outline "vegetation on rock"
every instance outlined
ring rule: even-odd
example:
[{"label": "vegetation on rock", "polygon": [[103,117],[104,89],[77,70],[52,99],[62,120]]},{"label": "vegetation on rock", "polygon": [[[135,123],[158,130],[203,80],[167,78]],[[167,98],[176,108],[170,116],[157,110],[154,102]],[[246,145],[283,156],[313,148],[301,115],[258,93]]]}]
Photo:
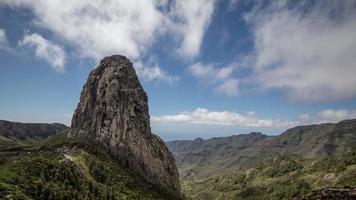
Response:
[{"label": "vegetation on rock", "polygon": [[134,173],[126,168],[106,154],[94,144],[91,144],[84,140],[78,139],[72,140],[68,138],[65,131],[41,144],[22,145],[14,148],[10,146],[0,152],[0,199],[51,199],[55,200],[66,199],[101,199],[105,200],[132,199],[167,199],[163,195],[143,178],[139,175]]}]

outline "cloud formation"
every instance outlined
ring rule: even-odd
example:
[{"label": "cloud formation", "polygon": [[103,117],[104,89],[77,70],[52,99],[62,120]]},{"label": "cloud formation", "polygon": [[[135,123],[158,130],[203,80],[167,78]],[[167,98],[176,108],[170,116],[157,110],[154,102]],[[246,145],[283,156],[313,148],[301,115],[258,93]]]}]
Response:
[{"label": "cloud formation", "polygon": [[152,121],[159,122],[177,122],[199,124],[227,125],[234,125],[243,127],[264,128],[280,128],[289,127],[297,125],[297,122],[293,122],[285,121],[278,119],[269,119],[261,118],[257,117],[254,112],[250,112],[245,115],[238,113],[226,111],[210,111],[205,108],[198,108],[191,112],[182,112],[175,115],[153,116],[151,118]]},{"label": "cloud formation", "polygon": [[72,0],[63,4],[62,0],[5,0],[0,2],[0,5],[7,5],[16,8],[23,8],[31,10],[34,15],[34,23],[40,27],[48,29],[65,41],[67,45],[72,46],[80,57],[92,58],[96,61],[107,55],[116,54],[123,54],[136,61],[140,61],[142,65],[139,71],[145,74],[141,75],[150,79],[172,80],[164,74],[168,74],[157,66],[153,67],[147,67],[143,61],[153,46],[162,36],[167,35],[175,39],[172,49],[174,49],[182,56],[189,59],[193,58],[199,55],[201,45],[205,31],[210,23],[214,8],[214,0],[197,0],[193,1],[187,0],[176,1],[156,0],[135,1],[117,0],[104,0],[90,1]]},{"label": "cloud formation", "polygon": [[254,61],[252,64],[253,73],[251,79],[263,89],[280,89],[285,91],[292,100],[297,101],[317,102],[324,101],[332,101],[350,98],[356,96],[356,64],[355,60],[356,44],[356,1],[340,0],[341,1],[325,0],[312,3],[309,1],[299,1],[292,4],[291,1],[273,1],[266,6],[257,5],[251,12],[245,14],[245,18],[253,33],[255,50],[253,53]]},{"label": "cloud formation", "polygon": [[191,112],[182,112],[174,115],[152,116],[151,119],[154,122],[174,122],[195,124],[216,125],[232,125],[241,127],[256,128],[290,128],[295,126],[304,125],[326,123],[333,123],[348,119],[356,119],[356,110],[334,109],[329,109],[323,110],[313,115],[305,114],[300,115],[297,119],[293,120],[274,119],[266,118],[259,118],[255,112],[251,112],[244,114],[234,112],[224,111],[210,111],[205,108],[198,108]]},{"label": "cloud formation", "polygon": [[180,34],[180,39],[181,43],[178,50],[184,57],[193,58],[199,54],[201,45],[205,31],[209,25],[214,11],[214,6],[215,0],[175,0],[173,8],[171,11],[175,19],[173,19],[173,23],[175,27],[174,30]]},{"label": "cloud formation", "polygon": [[9,46],[8,41],[6,37],[5,30],[0,28],[0,49],[7,50],[9,49]]},{"label": "cloud formation", "polygon": [[320,123],[338,122],[347,119],[356,119],[356,110],[336,109],[326,109],[319,112],[312,116],[311,116],[308,114],[304,114],[299,116],[299,120],[298,118],[300,124]]},{"label": "cloud formation", "polygon": [[24,37],[19,43],[20,46],[26,46],[34,49],[35,51],[35,55],[39,58],[44,60],[48,62],[53,68],[54,69],[59,72],[64,72],[65,70],[66,55],[64,49],[60,46],[44,38],[40,35],[36,33],[26,33]]},{"label": "cloud formation", "polygon": [[5,30],[4,29],[0,29],[0,43],[2,44],[3,43],[7,43],[6,35],[5,34]]},{"label": "cloud formation", "polygon": [[351,119],[356,118],[356,110],[352,110],[338,109],[340,110],[326,109],[328,110],[324,110],[318,113],[316,116],[320,123],[321,122],[337,122],[346,119]]},{"label": "cloud formation", "polygon": [[179,80],[180,78],[177,76],[173,76],[168,74],[159,67],[157,63],[153,63],[153,66],[150,67],[146,65],[139,61],[138,61],[133,64],[137,73],[139,77],[143,78],[143,79],[148,81],[157,80],[167,81],[168,83],[172,83]]},{"label": "cloud formation", "polygon": [[199,62],[193,64],[188,67],[188,71],[195,77],[200,79],[204,81],[208,84],[213,86],[215,92],[228,96],[234,96],[238,95],[239,89],[239,80],[233,76],[235,71],[237,68],[237,64],[233,63],[223,67],[219,67],[215,66],[212,64],[203,64]]},{"label": "cloud formation", "polygon": [[239,87],[239,83],[238,79],[231,78],[224,81],[215,88],[215,91],[219,93],[224,94],[228,96],[234,96],[238,95]]}]

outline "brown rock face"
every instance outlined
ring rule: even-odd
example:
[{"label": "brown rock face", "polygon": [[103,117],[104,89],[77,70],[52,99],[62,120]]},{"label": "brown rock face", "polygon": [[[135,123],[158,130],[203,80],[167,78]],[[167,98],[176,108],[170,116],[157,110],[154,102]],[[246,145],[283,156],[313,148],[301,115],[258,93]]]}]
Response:
[{"label": "brown rock face", "polygon": [[126,57],[118,55],[105,57],[95,69],[90,74],[83,88],[78,106],[73,116],[70,134],[75,137],[86,137],[100,144],[107,149],[109,153],[131,169],[144,177],[150,182],[166,192],[175,194],[179,194],[180,190],[178,175],[173,156],[163,142],[159,137],[151,133],[150,124],[150,118],[148,109],[147,96],[136,75],[132,64]]}]

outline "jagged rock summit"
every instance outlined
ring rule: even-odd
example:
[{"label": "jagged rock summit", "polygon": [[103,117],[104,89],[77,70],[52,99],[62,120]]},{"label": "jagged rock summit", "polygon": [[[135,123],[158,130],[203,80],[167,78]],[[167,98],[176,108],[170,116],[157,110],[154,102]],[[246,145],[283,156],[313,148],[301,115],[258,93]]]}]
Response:
[{"label": "jagged rock summit", "polygon": [[90,74],[85,84],[81,93],[80,101],[74,114],[72,120],[70,135],[74,137],[86,137],[102,145],[112,156],[120,161],[129,168],[138,173],[151,183],[157,186],[164,191],[179,195],[180,190],[178,174],[173,156],[163,142],[159,137],[151,133],[150,122],[150,118],[148,108],[148,98],[138,79],[132,64],[126,57],[118,55],[105,57],[95,69]]}]

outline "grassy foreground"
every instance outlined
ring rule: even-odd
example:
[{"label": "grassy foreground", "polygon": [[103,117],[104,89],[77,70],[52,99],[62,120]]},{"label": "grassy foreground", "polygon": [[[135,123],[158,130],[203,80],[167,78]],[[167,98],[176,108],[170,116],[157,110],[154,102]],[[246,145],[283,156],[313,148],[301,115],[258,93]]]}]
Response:
[{"label": "grassy foreground", "polygon": [[66,134],[62,133],[42,143],[33,143],[26,145],[14,145],[12,141],[6,141],[9,146],[2,145],[0,152],[0,199],[18,200],[43,199],[85,199],[89,200],[94,199],[110,200],[135,199],[163,199],[159,192],[158,192],[141,177],[133,173],[105,154],[93,144],[88,143],[78,140],[70,140],[66,138]]}]

